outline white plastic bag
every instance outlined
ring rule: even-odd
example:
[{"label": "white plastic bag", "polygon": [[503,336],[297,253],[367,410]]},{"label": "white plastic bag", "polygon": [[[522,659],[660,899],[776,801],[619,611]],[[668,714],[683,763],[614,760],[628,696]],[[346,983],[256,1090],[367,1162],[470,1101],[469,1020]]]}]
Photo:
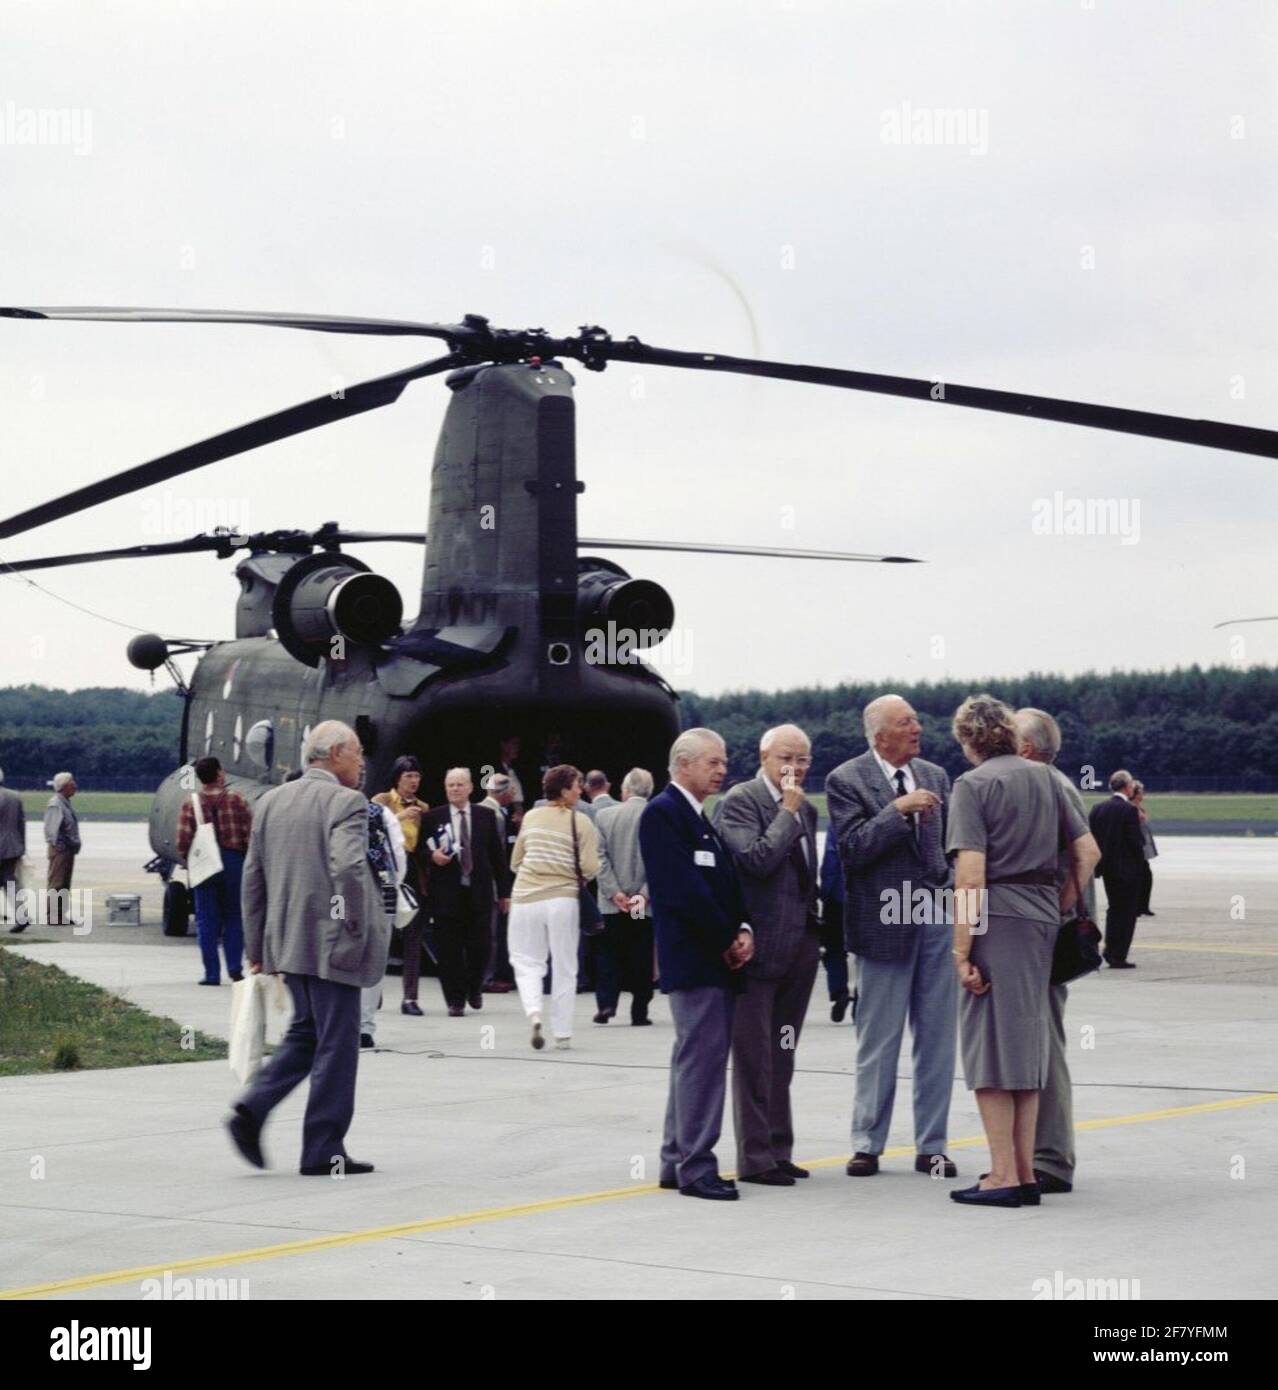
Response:
[{"label": "white plastic bag", "polygon": [[228,1056],[229,1067],[242,1084],[247,1084],[260,1066],[265,1047],[266,1018],[265,993],[268,978],[257,972],[247,975],[232,985]]}]

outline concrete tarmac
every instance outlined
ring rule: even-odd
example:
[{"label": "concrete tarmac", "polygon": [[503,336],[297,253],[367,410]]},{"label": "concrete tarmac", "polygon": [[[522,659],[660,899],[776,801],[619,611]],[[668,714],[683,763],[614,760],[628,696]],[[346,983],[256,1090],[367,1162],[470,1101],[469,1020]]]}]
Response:
[{"label": "concrete tarmac", "polygon": [[[632,1030],[624,1018],[592,1026],[593,999],[579,996],[573,1050],[532,1053],[516,996],[486,995],[482,1013],[447,1019],[435,980],[423,980],[424,1020],[399,1014],[400,981],[389,979],[374,1053],[363,1053],[350,1152],[378,1163],[374,1175],[336,1180],[296,1174],[304,1087],[278,1109],[265,1132],[270,1171],[251,1170],[236,1156],[219,1125],[236,1085],[223,1061],[2,1079],[0,1292],[31,1297],[142,1299],[163,1279],[209,1298],[1032,1299],[1071,1279],[1119,1281],[1105,1287],[1144,1299],[1278,1297],[1278,1271],[1268,1234],[1277,1223],[1278,844],[1271,839],[1164,839],[1155,869],[1154,911],[1137,929],[1134,972],[1102,972],[1073,986],[1067,1015],[1079,1160],[1076,1191],[1029,1210],[972,1210],[948,1201],[949,1182],[913,1173],[907,1038],[889,1149],[877,1178],[846,1177],[855,1064],[853,1029],[831,1023],[820,977],[799,1049],[794,1092],[798,1162],[812,1165],[812,1177],[787,1190],[745,1186],[737,1204],[698,1202],[655,1188],[672,1028],[664,999],[654,1004],[655,1027]],[[148,925],[73,936],[68,928],[34,927],[3,942],[109,988],[157,1014],[225,1036],[230,990],[199,988],[195,942],[161,937],[154,892]],[[142,827],[111,826],[113,852],[83,859],[76,876],[124,892],[146,856]],[[973,1098],[956,1075],[949,1147],[965,1186],[985,1170],[987,1154]],[[719,1152],[724,1171],[734,1168],[730,1104]]]}]

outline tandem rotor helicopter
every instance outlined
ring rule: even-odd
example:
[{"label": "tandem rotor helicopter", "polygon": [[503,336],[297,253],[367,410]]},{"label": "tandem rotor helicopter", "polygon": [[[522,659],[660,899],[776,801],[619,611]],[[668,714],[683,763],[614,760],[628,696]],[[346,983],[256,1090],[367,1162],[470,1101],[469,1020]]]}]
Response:
[{"label": "tandem rotor helicopter", "polygon": [[[304,315],[166,309],[0,308],[0,318],[128,323],[244,324],[332,333],[437,338],[447,346],[443,355],[278,412],[93,483],[0,522],[0,541],[251,449],[394,403],[412,381],[444,374],[451,395],[433,460],[427,533],[345,531],[333,521],[312,532],[282,530],[250,535],[221,530],[174,542],[5,562],[5,571],[29,571],[106,560],[209,551],[224,559],[241,551],[235,640],[212,642],[141,635],[129,642],[128,659],[143,671],[166,667],[185,700],[178,765],[156,791],[150,818],[151,864],[165,882],[164,930],[184,935],[189,907],[174,841],[190,760],[211,753],[221,758],[229,785],[253,801],[298,766],[305,733],[322,720],[339,718],[357,730],[366,751],[368,786],[385,786],[395,757],[415,753],[428,783],[438,783],[449,765],[491,766],[503,739],[518,735],[526,752],[563,738],[575,762],[619,774],[636,763],[659,773],[679,725],[676,693],[641,654],[669,632],[675,609],[665,589],[587,551],[658,550],[909,564],[907,557],[621,539],[579,539],[573,380],[564,359],[596,372],[615,362],[750,375],[962,406],[1276,458],[1278,431],[895,376],[660,348],[584,325],[574,337],[552,337],[544,329],[504,330],[473,314],[454,324]],[[383,540],[425,544],[420,612],[406,625],[398,590],[340,547]],[[188,685],[173,657],[201,651]],[[630,641],[595,643],[598,632],[630,634]]]}]

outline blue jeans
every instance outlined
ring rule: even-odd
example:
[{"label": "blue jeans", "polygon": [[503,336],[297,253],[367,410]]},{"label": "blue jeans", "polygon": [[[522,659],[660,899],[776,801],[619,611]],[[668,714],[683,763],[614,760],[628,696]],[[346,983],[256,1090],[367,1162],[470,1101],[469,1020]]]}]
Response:
[{"label": "blue jeans", "polygon": [[215,982],[220,980],[218,945],[221,940],[228,975],[242,974],[243,946],[243,930],[241,912],[241,881],[245,855],[241,850],[221,849],[223,871],[195,887],[194,892],[198,939],[203,959],[204,979]]}]

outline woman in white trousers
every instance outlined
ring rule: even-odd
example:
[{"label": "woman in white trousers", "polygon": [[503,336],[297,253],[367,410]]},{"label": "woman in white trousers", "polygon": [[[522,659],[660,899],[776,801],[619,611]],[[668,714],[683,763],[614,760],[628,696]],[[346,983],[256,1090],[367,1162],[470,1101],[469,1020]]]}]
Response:
[{"label": "woman in white trousers", "polygon": [[539,1051],[546,1044],[542,1031],[543,984],[548,958],[552,968],[551,1027],[559,1049],[570,1046],[576,991],[579,930],[579,884],[593,879],[599,871],[598,838],[593,824],[585,814],[575,809],[583,791],[582,774],[574,766],[562,765],[548,769],[543,778],[543,792],[548,804],[526,811],[510,862],[515,874],[508,927],[508,951],[521,1001],[532,1026],[531,1046]]}]

